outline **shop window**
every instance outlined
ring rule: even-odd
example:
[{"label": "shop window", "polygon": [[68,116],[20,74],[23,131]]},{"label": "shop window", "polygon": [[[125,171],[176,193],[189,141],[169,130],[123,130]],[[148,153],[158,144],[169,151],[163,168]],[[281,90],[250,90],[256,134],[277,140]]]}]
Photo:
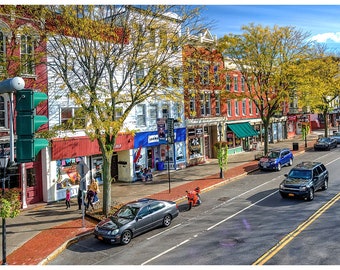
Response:
[{"label": "shop window", "polygon": [[77,170],[77,161],[79,161],[79,158],[68,158],[70,159],[57,160],[57,164],[56,168],[57,172],[56,171],[57,181],[57,189],[62,189],[73,186],[74,185],[79,185],[80,180],[80,176]]},{"label": "shop window", "polygon": [[202,138],[200,137],[189,138],[189,144],[190,158],[194,158],[201,157],[203,156],[202,149],[203,149],[202,144]]},{"label": "shop window", "polygon": [[31,168],[27,169],[27,187],[32,187],[36,186],[37,182],[36,184],[36,177],[35,170],[34,168]]}]

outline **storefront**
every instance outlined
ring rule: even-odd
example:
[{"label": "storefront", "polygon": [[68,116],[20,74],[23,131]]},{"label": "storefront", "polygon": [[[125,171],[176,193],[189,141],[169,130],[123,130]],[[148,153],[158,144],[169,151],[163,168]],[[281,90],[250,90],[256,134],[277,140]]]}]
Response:
[{"label": "storefront", "polygon": [[[51,149],[51,160],[49,164],[49,169],[50,173],[47,180],[47,189],[44,197],[46,202],[62,200],[66,197],[66,189],[71,190],[71,196],[75,196],[78,194],[79,184],[81,178],[78,165],[80,161],[83,161],[87,183],[89,183],[91,178],[95,178],[102,185],[102,158],[99,146],[96,140],[92,141],[87,137],[75,137],[73,138],[53,139]],[[129,149],[133,148],[133,138],[131,134],[119,134],[116,140],[115,149],[116,151],[113,156],[111,170],[111,177],[117,180],[119,179],[120,157],[128,156],[130,155],[123,152],[129,153]]]},{"label": "storefront", "polygon": [[160,142],[157,131],[144,132],[136,133],[134,139],[133,162],[133,170],[132,181],[140,180],[136,174],[140,169],[146,168],[150,168],[152,171],[157,170],[166,170],[169,163],[170,169],[174,169],[183,168],[186,166],[185,146],[186,134],[186,128],[178,128],[174,130],[174,144],[165,144]]},{"label": "storefront", "polygon": [[251,126],[249,122],[239,122],[237,123],[227,123],[226,138],[228,146],[228,152],[229,154],[233,154],[245,151],[250,150],[253,148],[253,144],[257,140],[253,138],[258,136],[258,132]]}]

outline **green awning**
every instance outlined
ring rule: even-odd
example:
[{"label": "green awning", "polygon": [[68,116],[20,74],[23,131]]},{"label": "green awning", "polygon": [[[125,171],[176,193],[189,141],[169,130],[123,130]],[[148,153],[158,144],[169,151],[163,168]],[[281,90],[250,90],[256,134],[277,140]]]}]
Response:
[{"label": "green awning", "polygon": [[228,124],[226,125],[235,133],[236,137],[241,138],[257,136],[258,134],[254,129],[249,123],[250,122],[244,122],[246,123]]}]

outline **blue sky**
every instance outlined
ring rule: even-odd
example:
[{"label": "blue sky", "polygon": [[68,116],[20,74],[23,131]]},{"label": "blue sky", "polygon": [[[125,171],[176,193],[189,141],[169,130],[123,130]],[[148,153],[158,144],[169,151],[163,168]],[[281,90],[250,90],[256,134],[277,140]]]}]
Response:
[{"label": "blue sky", "polygon": [[210,29],[211,33],[219,38],[226,34],[232,33],[237,34],[242,33],[241,26],[253,23],[256,25],[269,26],[271,27],[275,25],[282,26],[293,26],[302,31],[310,33],[312,39],[322,43],[326,43],[329,49],[336,48],[340,50],[340,5],[262,5],[210,5],[206,6],[202,15],[207,18],[212,18],[216,22],[214,28]]}]

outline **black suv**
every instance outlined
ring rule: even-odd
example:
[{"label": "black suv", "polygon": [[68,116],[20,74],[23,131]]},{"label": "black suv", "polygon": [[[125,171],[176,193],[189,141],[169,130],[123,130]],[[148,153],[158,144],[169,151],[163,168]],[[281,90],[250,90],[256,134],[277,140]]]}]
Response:
[{"label": "black suv", "polygon": [[326,168],[323,163],[317,162],[310,162],[309,161],[300,163],[290,170],[289,174],[285,174],[286,179],[281,182],[279,189],[280,194],[283,198],[290,197],[301,197],[306,199],[310,201],[314,199],[314,193],[319,189],[326,190],[328,187],[328,182],[329,174]]}]

